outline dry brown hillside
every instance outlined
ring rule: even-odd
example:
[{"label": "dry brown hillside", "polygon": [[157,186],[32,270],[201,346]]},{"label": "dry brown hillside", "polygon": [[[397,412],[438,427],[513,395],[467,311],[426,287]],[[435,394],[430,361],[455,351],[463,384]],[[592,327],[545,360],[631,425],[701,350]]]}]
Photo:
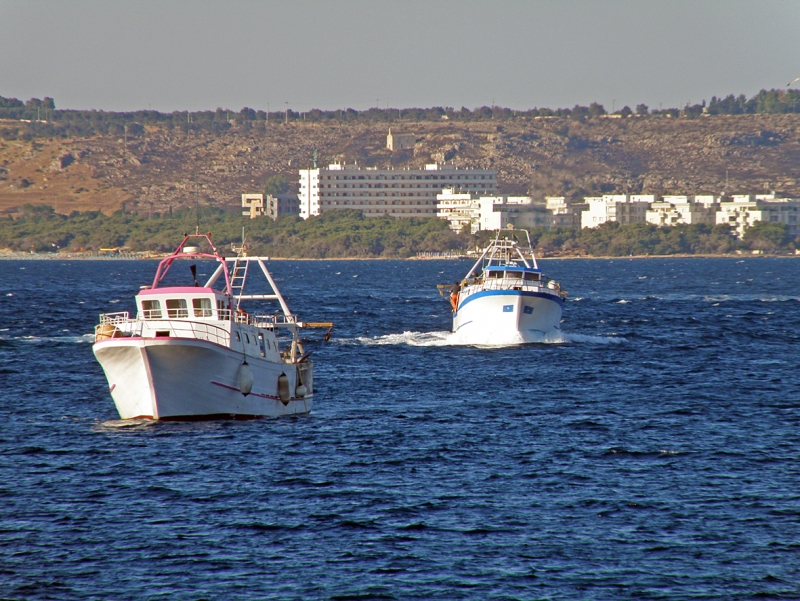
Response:
[{"label": "dry brown hillside", "polygon": [[726,190],[732,193],[760,192],[771,189],[800,197],[800,115],[711,116],[693,119],[656,116],[623,119],[603,118],[581,121],[552,118],[464,123],[399,121],[392,124],[393,131],[417,135],[415,149],[392,153],[385,148],[387,125],[310,124],[300,123],[261,125],[261,129],[236,125],[224,134],[199,133],[153,128],[127,142],[108,136],[71,140],[0,141],[0,212],[13,213],[26,203],[53,205],[60,212],[101,209],[109,213],[123,206],[134,212],[162,211],[196,203],[235,207],[242,192],[260,191],[266,177],[283,172],[295,183],[298,168],[310,167],[314,150],[318,150],[321,164],[336,161],[358,162],[364,165],[407,167],[445,160],[464,167],[475,166],[496,168],[501,192],[514,193],[583,195],[615,192],[684,193],[720,193]]}]

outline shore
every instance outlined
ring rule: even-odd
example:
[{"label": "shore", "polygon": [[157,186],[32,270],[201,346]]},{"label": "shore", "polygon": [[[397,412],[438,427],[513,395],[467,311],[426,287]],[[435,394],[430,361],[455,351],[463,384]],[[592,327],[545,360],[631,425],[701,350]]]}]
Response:
[{"label": "shore", "polygon": [[[537,259],[546,261],[583,259],[587,260],[660,259],[677,259],[694,258],[703,259],[712,258],[719,259],[726,258],[731,259],[754,258],[800,258],[800,253],[790,254],[777,254],[761,253],[755,254],[743,252],[739,254],[687,254],[653,255],[605,256],[570,255],[541,256],[537,254]],[[89,253],[44,253],[6,252],[0,251],[0,260],[133,260],[160,260],[167,257],[170,253],[158,254],[111,254]],[[318,258],[296,257],[281,257],[269,256],[268,260],[277,261],[394,261],[400,260],[417,261],[475,261],[477,257],[460,256],[440,257],[418,257],[400,258],[372,257],[338,257]]]}]

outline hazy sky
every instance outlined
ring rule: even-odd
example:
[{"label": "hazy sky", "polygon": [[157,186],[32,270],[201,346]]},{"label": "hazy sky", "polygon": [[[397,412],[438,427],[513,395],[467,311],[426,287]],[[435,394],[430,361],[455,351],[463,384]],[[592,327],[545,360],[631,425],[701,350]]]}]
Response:
[{"label": "hazy sky", "polygon": [[151,1],[32,1],[0,0],[0,96],[23,98],[52,96],[58,108],[129,110],[152,108],[162,111],[249,107],[282,111],[287,101],[293,110],[380,107],[478,106],[495,104],[513,108],[566,107],[598,101],[610,109],[644,102],[652,108],[676,106],[730,93],[751,95],[763,88],[781,88],[800,74],[800,1],[668,1],[486,1],[326,1],[249,2]]}]

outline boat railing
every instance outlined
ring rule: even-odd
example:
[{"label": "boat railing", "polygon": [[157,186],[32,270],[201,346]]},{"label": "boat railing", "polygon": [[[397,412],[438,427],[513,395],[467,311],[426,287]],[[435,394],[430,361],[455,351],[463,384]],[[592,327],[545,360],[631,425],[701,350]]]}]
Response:
[{"label": "boat railing", "polygon": [[468,297],[475,293],[486,290],[518,290],[540,292],[557,296],[566,296],[566,292],[562,292],[559,283],[543,275],[541,280],[535,281],[511,278],[486,278],[482,280],[476,280],[467,282],[462,288],[460,295],[463,297]]},{"label": "boat railing", "polygon": [[229,346],[230,340],[230,334],[227,329],[206,321],[196,321],[188,319],[168,319],[144,318],[130,319],[128,312],[100,314],[100,322],[95,328],[95,336],[96,340],[125,337],[142,337],[146,328],[155,332],[155,337],[159,337],[163,331],[165,337],[187,338],[208,341],[224,346]]},{"label": "boat railing", "polygon": [[228,347],[230,343],[230,334],[226,329],[207,322],[200,322],[189,320],[166,320],[172,335],[178,338],[189,338],[203,340]]},{"label": "boat railing", "polygon": [[113,325],[130,322],[129,311],[123,311],[125,312],[108,313],[100,315],[100,324],[108,324]]},{"label": "boat railing", "polygon": [[268,328],[283,327],[292,326],[297,324],[297,319],[295,315],[273,314],[256,314],[249,316],[250,320],[248,323],[257,327]]}]

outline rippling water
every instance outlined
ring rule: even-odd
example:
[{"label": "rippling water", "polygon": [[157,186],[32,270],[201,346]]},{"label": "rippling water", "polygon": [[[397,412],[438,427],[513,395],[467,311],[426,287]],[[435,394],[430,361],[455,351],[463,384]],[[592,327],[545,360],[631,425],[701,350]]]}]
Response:
[{"label": "rippling water", "polygon": [[153,277],[153,262],[0,261],[0,599],[771,599],[800,597],[800,260],[754,259],[543,261],[544,269],[570,291],[559,343],[488,349],[448,345],[449,309],[434,287],[463,275],[469,265],[457,262],[284,261],[270,264],[290,304],[302,318],[337,322],[330,343],[315,342],[316,402],[313,415],[294,419],[192,423],[121,422],[117,416],[88,336],[100,312],[132,310],[132,295]]}]

